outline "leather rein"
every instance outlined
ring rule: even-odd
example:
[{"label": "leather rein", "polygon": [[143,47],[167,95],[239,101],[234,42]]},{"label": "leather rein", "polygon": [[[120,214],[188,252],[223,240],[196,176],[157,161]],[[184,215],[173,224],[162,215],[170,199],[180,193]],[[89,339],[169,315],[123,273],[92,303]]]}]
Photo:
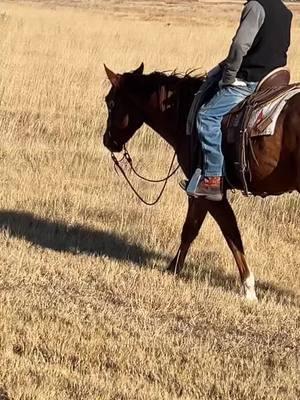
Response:
[{"label": "leather rein", "polygon": [[[166,188],[166,186],[169,180],[178,170],[180,166],[178,165],[172,172],[172,170],[176,156],[176,152],[175,151],[166,177],[161,179],[156,180],[147,178],[138,173],[133,165],[132,159],[125,145],[123,147],[123,156],[119,161],[113,152],[111,152],[111,156],[114,163],[114,167],[116,172],[120,171],[126,181],[133,192],[140,201],[144,204],[148,206],[153,206],[157,204],[160,200]],[[132,172],[140,179],[146,182],[155,183],[164,183],[157,197],[154,201],[150,202],[144,199],[138,192],[136,188],[135,188],[126,174],[121,164],[124,159],[129,166]]]}]

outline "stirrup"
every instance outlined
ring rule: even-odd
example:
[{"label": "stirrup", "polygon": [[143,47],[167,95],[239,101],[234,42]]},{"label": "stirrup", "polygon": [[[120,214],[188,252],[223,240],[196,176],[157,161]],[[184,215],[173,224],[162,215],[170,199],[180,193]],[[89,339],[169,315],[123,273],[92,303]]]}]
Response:
[{"label": "stirrup", "polygon": [[181,179],[183,180],[180,180],[179,184],[180,188],[184,190],[185,192],[188,186],[189,181],[185,179]]}]

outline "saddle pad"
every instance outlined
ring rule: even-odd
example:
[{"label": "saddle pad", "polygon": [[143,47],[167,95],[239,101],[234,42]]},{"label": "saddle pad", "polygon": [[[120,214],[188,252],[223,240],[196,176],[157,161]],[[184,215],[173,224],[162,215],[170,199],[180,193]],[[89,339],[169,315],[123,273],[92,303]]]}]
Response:
[{"label": "saddle pad", "polygon": [[278,97],[272,100],[266,104],[252,111],[248,124],[248,130],[250,137],[265,136],[270,136],[274,134],[275,129],[278,118],[285,105],[288,100],[300,92],[300,86],[294,87],[287,91],[283,93]]}]

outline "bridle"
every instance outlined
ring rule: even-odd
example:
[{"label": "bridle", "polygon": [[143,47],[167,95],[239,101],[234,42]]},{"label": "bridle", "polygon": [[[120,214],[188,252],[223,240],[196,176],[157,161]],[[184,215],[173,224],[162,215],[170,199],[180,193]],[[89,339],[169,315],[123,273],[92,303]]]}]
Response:
[{"label": "bridle", "polygon": [[[180,166],[179,165],[172,171],[174,163],[176,156],[176,149],[175,151],[166,177],[161,179],[153,179],[147,178],[138,173],[133,165],[132,157],[130,155],[124,143],[123,148],[123,154],[122,159],[118,160],[114,152],[111,152],[111,157],[114,163],[114,168],[116,172],[120,171],[120,172],[131,189],[138,199],[144,204],[148,206],[153,206],[157,204],[160,200],[166,188],[166,186],[169,180],[178,170]],[[138,192],[129,179],[124,170],[121,163],[124,159],[129,166],[132,172],[140,179],[147,182],[154,183],[164,183],[156,199],[151,202],[144,199]],[[111,118],[113,109],[115,106],[115,100],[110,100],[108,104],[108,112],[107,131],[108,137],[112,140],[115,145],[118,145],[118,142],[112,138],[111,131],[111,125],[112,127]]]},{"label": "bridle", "polygon": [[[138,173],[133,165],[132,159],[125,145],[123,147],[123,157],[119,161],[113,152],[111,152],[111,156],[114,163],[115,171],[120,171],[126,181],[131,189],[141,202],[148,206],[152,206],[158,203],[162,196],[165,190],[168,180],[179,170],[179,164],[172,172],[173,165],[176,157],[176,153],[175,151],[168,171],[168,175],[164,178],[155,180],[144,177]],[[157,197],[154,201],[150,202],[146,200],[140,195],[131,182],[125,172],[121,164],[124,159],[129,166],[132,172],[139,178],[144,181],[152,183],[164,183]]]}]

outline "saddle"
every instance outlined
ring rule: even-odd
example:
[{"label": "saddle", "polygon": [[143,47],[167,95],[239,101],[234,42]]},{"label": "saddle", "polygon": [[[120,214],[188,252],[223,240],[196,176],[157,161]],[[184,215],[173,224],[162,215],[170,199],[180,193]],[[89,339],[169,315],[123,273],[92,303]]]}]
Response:
[{"label": "saddle", "polygon": [[[256,91],[233,109],[229,114],[225,116],[222,122],[223,142],[223,148],[224,154],[229,154],[232,161],[230,165],[226,164],[226,171],[227,177],[232,186],[241,188],[245,195],[249,195],[248,185],[251,180],[251,171],[249,165],[249,159],[252,149],[252,138],[264,134],[266,128],[273,122],[271,114],[264,116],[262,110],[269,104],[275,104],[278,110],[278,105],[282,104],[280,112],[285,103],[281,100],[292,96],[296,86],[299,93],[299,84],[290,85],[290,75],[289,68],[279,68],[273,71],[262,80],[257,87]],[[250,120],[253,115],[259,115],[259,120],[254,127],[249,124]]]}]

